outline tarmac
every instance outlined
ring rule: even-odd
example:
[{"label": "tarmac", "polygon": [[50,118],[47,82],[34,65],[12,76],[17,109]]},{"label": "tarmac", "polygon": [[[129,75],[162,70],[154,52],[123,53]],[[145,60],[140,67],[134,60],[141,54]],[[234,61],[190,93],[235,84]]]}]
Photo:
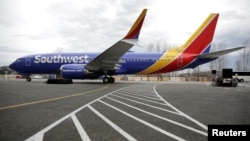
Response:
[{"label": "tarmac", "polygon": [[74,141],[83,140],[107,140],[111,141],[126,140],[192,140],[200,141],[207,140],[207,125],[215,124],[224,125],[233,125],[237,124],[250,125],[250,88],[249,84],[241,84],[237,87],[216,87],[210,86],[210,83],[192,82],[131,82],[119,81],[113,84],[104,84],[100,81],[74,81],[74,84],[45,84],[43,80],[37,80],[30,82],[25,82],[25,80],[0,80],[0,140],[24,140],[31,141],[35,140],[44,141],[70,140]]}]

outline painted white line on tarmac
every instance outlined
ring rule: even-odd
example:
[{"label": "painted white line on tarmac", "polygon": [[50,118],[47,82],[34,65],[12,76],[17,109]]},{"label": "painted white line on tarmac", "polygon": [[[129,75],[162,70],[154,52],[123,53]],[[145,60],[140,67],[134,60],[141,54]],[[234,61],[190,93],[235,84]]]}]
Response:
[{"label": "painted white line on tarmac", "polygon": [[158,131],[159,132],[160,132],[176,140],[180,141],[184,141],[186,140],[172,133],[166,131],[150,123],[136,117],[122,110],[107,103],[101,100],[98,101],[120,112],[127,116],[136,120],[139,122],[143,123],[143,124],[152,128]]},{"label": "painted white line on tarmac", "polygon": [[118,126],[103,115],[92,107],[90,104],[88,107],[89,108],[97,115],[102,119],[114,129],[127,139],[130,141],[136,141],[136,139],[122,129]]},{"label": "painted white line on tarmac", "polygon": [[[146,99],[141,98],[134,96],[124,94],[119,92],[115,92],[116,94],[121,95],[122,95],[134,98],[139,99],[144,101],[148,101],[149,102],[158,104],[166,106],[170,106],[165,103],[161,103],[154,101]],[[116,95],[114,93],[111,94]]]},{"label": "painted white line on tarmac", "polygon": [[147,96],[140,94],[135,94],[131,92],[132,93],[126,93],[122,92],[125,94],[128,94],[129,95],[142,97],[154,100],[161,100],[161,99],[157,97],[153,97]]},{"label": "painted white line on tarmac", "polygon": [[137,101],[130,99],[115,95],[111,94],[113,96],[124,99],[130,101],[141,104],[147,106],[151,107],[152,108],[153,108],[167,112],[181,116],[183,116],[181,114],[173,111],[167,110],[166,109],[151,105]]},{"label": "painted white line on tarmac", "polygon": [[[148,100],[134,96],[123,94],[118,91],[123,91],[125,88],[130,89],[131,87],[132,86],[122,88],[111,92],[96,99],[86,104],[65,116],[48,126],[35,134],[26,140],[27,141],[42,141],[44,137],[44,134],[56,126],[64,121],[68,118],[72,118],[73,121],[82,139],[85,140],[85,139],[90,140],[87,134],[84,130],[81,124],[77,118],[75,114],[80,111],[87,107],[90,109],[97,115],[110,125],[111,124],[114,129],[119,130],[118,132],[121,134],[127,136],[127,138],[131,138],[128,140],[137,140],[124,131],[121,131],[122,133],[119,132],[122,129],[113,123],[99,112],[92,107],[91,104],[97,102],[97,101],[102,103],[126,115],[158,131],[174,139],[179,140],[184,140],[184,139],[174,134],[164,130],[156,126],[136,117],[128,113],[101,100],[103,98],[110,98],[111,95],[117,97],[118,97],[132,101],[137,102],[136,99],[138,100],[139,99],[145,101],[162,105],[171,107],[174,110],[180,114],[180,115],[185,117],[191,121],[199,125],[204,128],[204,126],[206,126],[185,114],[176,108],[166,101],[157,93],[156,88],[157,85],[153,86],[155,87],[151,87],[154,89],[154,93],[162,100],[161,102],[151,101],[153,100]],[[145,113],[150,114],[156,117],[164,120],[177,125],[193,131],[201,134],[204,135],[204,132],[198,130],[188,126],[182,124],[177,122],[154,114],[140,109],[141,111]],[[135,100],[123,97],[124,96],[126,96],[134,98]],[[140,102],[140,104],[146,104],[141,102]],[[137,89],[139,88],[135,88],[135,92]],[[148,105],[152,106],[153,105],[147,104]],[[84,134],[84,131],[86,135],[82,135]],[[129,105],[128,103],[127,106]]]},{"label": "painted white line on tarmac", "polygon": [[133,106],[118,100],[111,98],[107,96],[105,97],[107,98],[114,101],[129,107],[137,110],[147,114],[158,118],[166,121],[179,126],[194,132],[198,133],[202,135],[207,136],[207,133],[191,127],[189,126],[187,126],[183,124],[172,120],[158,115],[152,113],[139,108]]},{"label": "painted white line on tarmac", "polygon": [[[143,96],[155,97],[158,98],[158,96],[154,94],[154,92],[149,93],[148,91],[147,93],[143,93],[143,92],[136,92],[134,91],[134,92],[130,90],[129,91],[124,91],[124,90],[123,91],[118,91],[124,93],[130,94],[133,93],[133,94],[143,95]],[[152,94],[153,93],[153,94]]]},{"label": "painted white line on tarmac", "polygon": [[69,118],[73,115],[85,108],[89,105],[99,100],[100,99],[101,99],[107,95],[108,95],[119,90],[122,90],[128,87],[123,87],[125,88],[121,88],[115,91],[113,91],[107,94],[92,101],[86,104],[72,112],[65,116],[53,123],[46,127],[30,137],[25,140],[26,141],[43,141],[44,134],[62,122],[68,118]]},{"label": "painted white line on tarmac", "polygon": [[82,140],[83,141],[91,141],[89,137],[84,129],[79,121],[75,115],[74,113],[71,117],[73,121],[74,125],[75,125]]},{"label": "painted white line on tarmac", "polygon": [[162,98],[156,90],[156,87],[159,85],[155,85],[154,88],[155,93],[162,99],[162,102],[163,100],[165,104],[166,103],[168,105],[177,112],[181,114],[185,117],[199,126],[206,130],[208,130],[207,126],[198,121],[184,113],[178,109],[176,108],[164,99]]},{"label": "painted white line on tarmac", "polygon": [[41,130],[32,136],[25,140],[26,141],[42,141],[43,139],[44,134],[59,124],[68,118],[69,118],[76,113],[85,108],[89,105],[87,104],[91,104],[104,97],[107,95],[109,94],[107,94],[97,99],[90,102],[91,103],[86,104],[81,107],[77,109],[71,113],[63,117],[55,122],[51,124],[45,128]]}]

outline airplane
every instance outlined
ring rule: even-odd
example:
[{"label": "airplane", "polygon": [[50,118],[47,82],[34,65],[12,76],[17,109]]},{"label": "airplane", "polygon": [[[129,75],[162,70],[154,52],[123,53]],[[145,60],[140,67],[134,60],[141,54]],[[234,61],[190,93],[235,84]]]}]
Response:
[{"label": "airplane", "polygon": [[26,74],[26,80],[31,81],[30,74],[56,74],[64,79],[68,79],[72,81],[72,79],[97,79],[102,78],[103,83],[114,83],[115,81],[113,75],[121,75],[125,74],[144,75],[165,73],[190,68],[194,68],[198,66],[209,62],[219,58],[219,56],[242,49],[245,47],[240,47],[213,52],[210,52],[211,45],[217,22],[219,15],[218,13],[211,13],[200,26],[182,46],[170,49],[163,53],[138,53],[129,51],[133,46],[137,44],[141,28],[143,24],[147,9],[143,9],[141,13],[128,32],[123,38],[101,53],[59,53],[37,54],[29,55],[19,58],[8,67],[22,74]]}]

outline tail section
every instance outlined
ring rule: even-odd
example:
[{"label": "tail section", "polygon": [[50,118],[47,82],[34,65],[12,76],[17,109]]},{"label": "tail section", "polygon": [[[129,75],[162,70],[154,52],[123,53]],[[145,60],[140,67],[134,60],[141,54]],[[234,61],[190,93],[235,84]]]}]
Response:
[{"label": "tail section", "polygon": [[147,9],[143,9],[143,10],[140,15],[137,19],[133,25],[130,29],[128,33],[127,34],[123,39],[134,39],[138,40],[138,39],[142,25],[143,25],[144,19],[146,15]]},{"label": "tail section", "polygon": [[199,54],[208,53],[210,50],[211,44],[214,34],[214,33],[216,26],[219,15],[220,14],[210,14],[208,17],[201,25],[192,36],[188,39],[184,45],[185,49],[184,53]]},{"label": "tail section", "polygon": [[[185,44],[177,48],[171,49],[166,52],[160,57],[159,61],[157,61],[149,67],[142,71],[138,73],[140,74],[149,74],[164,73],[173,71],[184,68],[196,60],[196,56],[200,54],[209,53],[216,26],[219,15],[220,14],[210,14],[207,18],[201,25],[194,33],[185,43]],[[160,61],[162,60],[167,60],[165,61]]]}]

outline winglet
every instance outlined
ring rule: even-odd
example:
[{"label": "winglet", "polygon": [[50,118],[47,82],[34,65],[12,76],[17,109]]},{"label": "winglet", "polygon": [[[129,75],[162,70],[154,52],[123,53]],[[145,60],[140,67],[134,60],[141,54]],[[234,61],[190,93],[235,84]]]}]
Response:
[{"label": "winglet", "polygon": [[134,23],[133,26],[132,26],[127,34],[123,39],[136,39],[138,40],[139,35],[141,28],[143,24],[144,19],[146,15],[147,9],[143,9],[143,10],[140,15]]}]

